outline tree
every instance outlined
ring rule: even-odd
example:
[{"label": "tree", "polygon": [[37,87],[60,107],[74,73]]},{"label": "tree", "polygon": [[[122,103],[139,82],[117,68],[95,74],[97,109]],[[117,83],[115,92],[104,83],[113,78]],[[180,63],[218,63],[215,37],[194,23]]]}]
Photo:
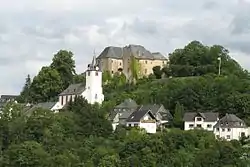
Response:
[{"label": "tree", "polygon": [[14,144],[6,151],[4,159],[5,163],[4,162],[5,166],[12,167],[33,167],[35,166],[40,167],[44,167],[48,166],[47,161],[49,155],[42,147],[42,145],[36,142],[32,141],[26,141],[26,142],[19,144]]},{"label": "tree", "polygon": [[183,116],[184,110],[182,105],[178,102],[177,102],[174,113],[173,122],[174,126],[177,127],[182,128],[183,126]]},{"label": "tree", "polygon": [[102,75],[102,79],[103,83],[105,83],[109,82],[112,78],[112,77],[109,71],[103,71]]},{"label": "tree", "polygon": [[34,77],[33,81],[30,88],[32,93],[31,96],[33,102],[44,102],[48,101],[53,100],[53,98],[57,96],[62,90],[62,81],[60,75],[57,70],[54,69],[50,67],[43,67],[36,77]]},{"label": "tree", "polygon": [[156,79],[161,79],[163,72],[164,71],[162,71],[160,66],[157,66],[153,67],[153,72],[156,77]]},{"label": "tree", "polygon": [[75,62],[73,59],[73,54],[71,51],[61,50],[54,55],[52,62],[50,66],[51,68],[56,70],[59,74],[61,78],[62,82],[62,89],[64,89],[68,87],[73,81],[75,73]]},{"label": "tree", "polygon": [[32,82],[29,74],[26,79],[25,84],[21,92],[19,98],[18,96],[18,101],[21,102],[26,103],[30,102],[30,89]]}]

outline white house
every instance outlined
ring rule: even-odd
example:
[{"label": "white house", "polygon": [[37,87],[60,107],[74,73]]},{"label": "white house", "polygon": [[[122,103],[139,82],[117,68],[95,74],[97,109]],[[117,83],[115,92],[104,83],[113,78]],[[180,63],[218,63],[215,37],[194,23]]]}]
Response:
[{"label": "white house", "polygon": [[199,129],[199,128],[202,129],[210,131],[213,131],[213,128],[215,124],[216,124],[219,119],[219,113],[207,112],[203,113],[199,112],[189,112],[184,114],[184,130]]},{"label": "white house", "polygon": [[156,133],[157,125],[157,121],[155,117],[151,111],[149,110],[141,110],[139,109],[131,114],[126,121],[126,126],[129,127],[138,127],[145,130],[148,133]]},{"label": "white house", "polygon": [[244,121],[239,118],[233,114],[227,114],[222,118],[220,119],[214,127],[214,133],[216,137],[216,138],[220,138],[228,140],[238,140],[242,137],[245,136],[246,138],[249,134],[248,133],[248,129]]},{"label": "white house", "polygon": [[69,85],[69,87],[59,94],[59,102],[63,108],[68,102],[73,101],[74,101],[76,97],[80,96],[84,98],[91,104],[97,103],[101,104],[104,100],[104,97],[102,85],[102,72],[98,66],[96,62],[96,58],[94,56],[92,63],[88,65],[88,67],[86,73],[86,80],[85,84],[83,83],[77,84],[73,84]]}]

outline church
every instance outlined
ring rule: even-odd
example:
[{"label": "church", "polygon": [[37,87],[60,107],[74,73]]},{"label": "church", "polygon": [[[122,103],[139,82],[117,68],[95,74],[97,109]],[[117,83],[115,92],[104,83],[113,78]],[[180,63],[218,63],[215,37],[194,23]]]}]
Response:
[{"label": "church", "polygon": [[104,101],[104,97],[102,85],[102,72],[98,65],[96,61],[96,57],[94,56],[91,64],[88,65],[86,73],[86,82],[84,83],[76,84],[72,84],[67,87],[64,91],[59,94],[59,100],[57,103],[58,109],[62,109],[68,102],[76,100],[75,99],[75,98],[80,96],[84,98],[91,104],[99,103],[100,105]]}]

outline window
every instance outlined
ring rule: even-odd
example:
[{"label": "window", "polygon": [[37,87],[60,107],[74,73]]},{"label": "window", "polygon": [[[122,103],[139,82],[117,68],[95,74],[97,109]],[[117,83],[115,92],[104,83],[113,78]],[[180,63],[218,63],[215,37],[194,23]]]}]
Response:
[{"label": "window", "polygon": [[115,71],[110,72],[113,74],[114,72]]},{"label": "window", "polygon": [[88,76],[90,76],[90,71],[88,71]]},{"label": "window", "polygon": [[213,126],[211,124],[207,124],[207,128],[211,128]]},{"label": "window", "polygon": [[145,74],[147,74],[147,69],[145,69]]},{"label": "window", "polygon": [[68,96],[66,96],[66,102],[68,102]]},{"label": "window", "polygon": [[128,68],[127,71],[128,72],[131,70]]},{"label": "window", "polygon": [[135,127],[138,127],[138,124],[134,124]]},{"label": "window", "polygon": [[123,63],[120,63],[120,67],[122,64]]},{"label": "window", "polygon": [[195,120],[199,121],[202,121],[202,118],[199,117]]},{"label": "window", "polygon": [[163,63],[162,61],[163,65],[165,64],[164,60]]},{"label": "window", "polygon": [[193,128],[194,126],[194,124],[189,124],[189,128]]},{"label": "window", "polygon": [[225,130],[226,129],[222,128],[222,132],[225,132]]},{"label": "window", "polygon": [[197,124],[197,127],[200,128],[202,127],[201,124]]},{"label": "window", "polygon": [[61,105],[63,105],[63,102],[64,98],[65,97],[61,96]]},{"label": "window", "polygon": [[88,86],[88,89],[90,89],[90,86]]},{"label": "window", "polygon": [[147,61],[145,61],[145,64],[147,64]]},{"label": "window", "polygon": [[129,127],[131,127],[131,124],[128,124]]},{"label": "window", "polygon": [[96,93],[95,95],[95,99],[99,98],[98,97]]},{"label": "window", "polygon": [[230,135],[227,135],[226,138],[229,139],[230,139]]},{"label": "window", "polygon": [[217,128],[217,131],[219,131],[219,128]]},{"label": "window", "polygon": [[245,137],[245,132],[242,132],[241,135],[241,137]]},{"label": "window", "polygon": [[95,75],[98,76],[98,72],[96,70]]},{"label": "window", "polygon": [[232,131],[230,130],[232,129],[228,128],[228,132]]},{"label": "window", "polygon": [[111,63],[113,63],[113,60],[111,60]]}]

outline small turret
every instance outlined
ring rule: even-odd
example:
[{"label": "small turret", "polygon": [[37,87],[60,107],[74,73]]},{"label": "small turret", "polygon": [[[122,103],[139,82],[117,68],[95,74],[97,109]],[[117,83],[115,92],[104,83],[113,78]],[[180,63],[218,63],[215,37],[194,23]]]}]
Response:
[{"label": "small turret", "polygon": [[93,56],[93,59],[91,64],[88,64],[88,69],[87,67],[88,71],[99,71],[100,70],[99,65],[98,65],[96,60],[96,56]]}]

